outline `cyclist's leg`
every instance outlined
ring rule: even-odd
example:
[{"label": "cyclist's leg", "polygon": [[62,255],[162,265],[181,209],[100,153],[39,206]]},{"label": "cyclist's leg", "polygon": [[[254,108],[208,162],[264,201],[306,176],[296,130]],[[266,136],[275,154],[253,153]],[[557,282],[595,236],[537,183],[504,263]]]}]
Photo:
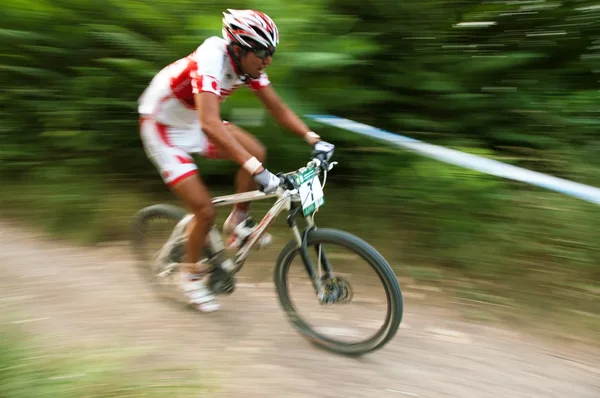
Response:
[{"label": "cyclist's leg", "polygon": [[[245,130],[233,124],[227,124],[228,129],[245,149],[254,156],[263,164],[266,160],[267,150],[258,139]],[[258,189],[256,183],[248,171],[240,167],[236,175],[236,193],[242,193]],[[234,205],[234,208],[242,212],[248,212],[251,202],[245,202]]]},{"label": "cyclist's leg", "polygon": [[[258,159],[261,163],[265,162],[267,153],[266,149],[258,139],[245,130],[233,124],[226,122],[226,127],[240,144],[250,153]],[[247,217],[250,205],[250,202],[235,204],[226,222],[227,232]],[[235,181],[236,189],[236,193],[241,193],[256,190],[257,186],[252,177],[245,169],[241,168],[237,172]],[[231,158],[224,150],[218,148],[213,157],[220,158]]]},{"label": "cyclist's leg", "polygon": [[193,174],[170,186],[171,190],[184,202],[189,211],[193,213],[194,217],[187,226],[188,238],[188,244],[186,250],[186,269],[191,273],[205,271],[196,268],[196,264],[200,259],[201,251],[204,245],[208,231],[213,224],[215,219],[215,210],[211,200],[211,196],[209,192],[198,174]]},{"label": "cyclist's leg", "polygon": [[188,246],[186,252],[186,261],[182,266],[180,285],[190,302],[196,305],[201,311],[213,311],[220,308],[214,301],[214,295],[195,274],[202,271],[198,269],[197,262],[200,256],[208,230],[214,221],[215,213],[210,194],[201,180],[194,160],[186,151],[179,147],[173,146],[172,142],[176,130],[149,119],[143,119],[140,128],[143,145],[148,156],[158,169],[164,181],[169,187],[194,215],[187,230],[188,236]]}]

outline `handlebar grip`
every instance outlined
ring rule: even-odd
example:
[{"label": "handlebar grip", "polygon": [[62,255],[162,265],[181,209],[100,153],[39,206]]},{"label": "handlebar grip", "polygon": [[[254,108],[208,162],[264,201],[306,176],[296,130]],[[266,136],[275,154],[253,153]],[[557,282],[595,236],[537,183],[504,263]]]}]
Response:
[{"label": "handlebar grip", "polygon": [[321,161],[322,162],[326,162],[326,154],[322,152],[317,152],[312,156],[317,159]]},{"label": "handlebar grip", "polygon": [[321,162],[320,164],[320,168],[324,170],[326,170],[328,167],[328,163],[329,165],[327,158],[327,154],[323,152],[318,152],[313,154],[313,157],[317,159]]}]

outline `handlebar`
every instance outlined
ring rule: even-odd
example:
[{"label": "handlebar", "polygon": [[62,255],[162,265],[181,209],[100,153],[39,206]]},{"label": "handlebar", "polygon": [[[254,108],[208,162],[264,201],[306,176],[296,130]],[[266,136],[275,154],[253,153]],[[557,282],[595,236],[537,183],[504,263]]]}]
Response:
[{"label": "handlebar", "polygon": [[310,160],[307,165],[293,172],[287,173],[278,173],[277,175],[280,179],[280,186],[287,190],[292,190],[300,188],[296,183],[294,178],[296,175],[305,171],[308,169],[318,169],[318,174],[322,171],[329,171],[339,163],[337,162],[333,162],[329,163],[326,159],[324,154],[318,154]]}]

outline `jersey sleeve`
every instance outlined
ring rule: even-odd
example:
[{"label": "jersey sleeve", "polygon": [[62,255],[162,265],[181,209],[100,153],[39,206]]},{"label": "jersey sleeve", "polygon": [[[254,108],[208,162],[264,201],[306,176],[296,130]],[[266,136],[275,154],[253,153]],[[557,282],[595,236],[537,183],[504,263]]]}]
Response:
[{"label": "jersey sleeve", "polygon": [[267,74],[263,72],[258,79],[249,79],[248,85],[249,89],[253,91],[257,91],[270,85],[270,81]]},{"label": "jersey sleeve", "polygon": [[207,40],[196,50],[192,56],[195,62],[195,66],[190,73],[193,94],[197,94],[201,92],[212,92],[220,97],[220,80],[223,74],[224,66],[224,59],[222,50],[212,41]]}]

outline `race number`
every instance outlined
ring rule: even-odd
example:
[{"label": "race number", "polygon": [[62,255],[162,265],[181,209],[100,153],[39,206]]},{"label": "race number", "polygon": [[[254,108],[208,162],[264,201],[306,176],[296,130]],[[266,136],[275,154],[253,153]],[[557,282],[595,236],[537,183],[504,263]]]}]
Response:
[{"label": "race number", "polygon": [[315,212],[320,206],[324,204],[324,195],[320,181],[317,175],[305,176],[309,178],[303,178],[303,181],[299,187],[299,192],[304,216],[307,216]]}]

